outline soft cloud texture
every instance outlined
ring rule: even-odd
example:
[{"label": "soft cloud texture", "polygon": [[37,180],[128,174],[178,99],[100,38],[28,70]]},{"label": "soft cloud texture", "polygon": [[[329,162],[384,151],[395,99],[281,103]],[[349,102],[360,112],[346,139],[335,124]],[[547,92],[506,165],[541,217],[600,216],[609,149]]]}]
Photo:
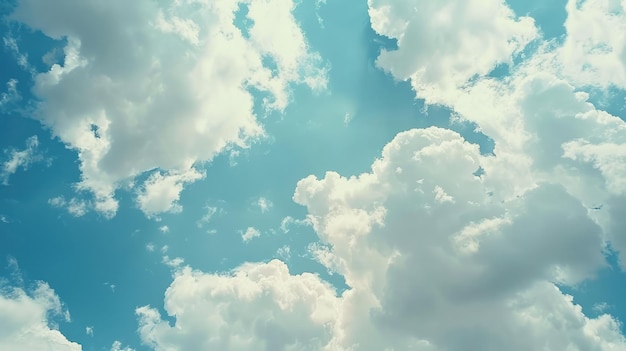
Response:
[{"label": "soft cloud texture", "polygon": [[569,0],[566,7],[568,15],[565,25],[567,36],[560,53],[563,72],[574,85],[591,85],[606,88],[613,86],[622,89],[626,88],[626,5],[623,1],[607,0],[589,0],[583,1]]},{"label": "soft cloud texture", "polygon": [[59,299],[51,288],[46,283],[39,283],[30,294],[19,288],[2,286],[0,292],[0,349],[4,350],[25,351],[39,350],[60,351],[79,351],[83,348],[78,344],[67,340],[65,336],[56,329],[51,319],[59,317],[69,320],[69,314],[63,309]]},{"label": "soft cloud texture", "polygon": [[243,242],[248,242],[253,239],[259,237],[261,234],[258,229],[257,229],[253,227],[249,227],[241,234]]},{"label": "soft cloud texture", "polygon": [[[399,80],[410,79],[417,97],[449,107],[458,123],[472,122],[495,143],[493,153],[486,155],[456,132],[441,128],[414,129],[400,133],[386,145],[369,172],[349,177],[328,171],[321,179],[309,176],[298,182],[293,199],[308,209],[307,222],[312,224],[321,242],[310,246],[311,254],[330,271],[343,275],[348,289],[337,297],[318,276],[307,276],[307,285],[292,284],[305,276],[291,275],[280,261],[244,265],[228,275],[202,273],[180,268],[164,299],[167,313],[177,318],[175,327],[168,326],[153,308],[138,309],[141,339],[158,350],[183,349],[194,343],[238,350],[250,349],[245,340],[275,349],[464,351],[469,350],[626,350],[619,320],[606,313],[590,319],[558,286],[574,286],[593,277],[606,264],[604,255],[609,244],[626,253],[624,235],[626,122],[590,104],[588,94],[575,88],[583,84],[607,85],[601,81],[570,82],[561,65],[563,48],[543,45],[522,63],[511,67],[511,76],[496,79],[487,75],[498,63],[510,63],[538,33],[530,18],[516,18],[503,1],[449,2],[370,1],[369,6],[374,31],[398,39],[398,51],[383,51],[376,63]],[[275,328],[281,332],[252,334],[267,325],[264,315],[274,313],[274,324],[296,319],[312,333],[304,337],[293,323]],[[219,312],[211,324],[225,329],[210,328],[191,315],[214,315]],[[302,307],[274,312],[286,298]],[[324,318],[313,319],[321,302],[326,306]],[[608,2],[589,1],[585,12]],[[577,36],[569,27],[564,47]],[[287,216],[280,227],[286,232],[293,219]],[[277,296],[265,281],[284,292]],[[272,344],[274,339],[298,341]],[[248,312],[262,317],[253,322]]]},{"label": "soft cloud texture", "polygon": [[9,177],[14,174],[20,169],[27,169],[32,163],[43,160],[43,158],[38,150],[39,144],[38,137],[35,135],[28,138],[25,143],[26,145],[25,149],[21,150],[4,150],[4,152],[6,159],[1,165],[0,172],[0,179],[3,185],[9,185]]},{"label": "soft cloud texture", "polygon": [[428,1],[392,0],[368,0],[368,5],[372,28],[379,34],[397,40],[398,50],[383,50],[377,60],[377,65],[398,80],[409,80],[418,97],[431,104],[445,102],[454,91],[475,77],[487,75],[497,64],[511,63],[514,56],[522,52],[526,45],[537,37],[537,30],[531,17],[517,18],[503,0],[449,0],[432,2]]},{"label": "soft cloud texture", "polygon": [[[294,350],[320,350],[330,339],[329,329],[337,309],[337,299],[333,289],[313,274],[291,275],[285,263],[275,260],[265,264],[245,264],[229,274],[207,274],[184,267],[176,271],[174,282],[167,290],[165,311],[176,318],[176,324],[172,326],[162,319],[158,311],[148,306],[141,307],[136,310],[139,320],[139,332],[143,342],[156,350]],[[195,308],[187,308],[191,303]]]},{"label": "soft cloud texture", "polygon": [[[289,84],[298,82],[319,90],[326,85],[325,72],[317,55],[309,51],[305,38],[291,14],[295,4],[290,0],[250,1],[177,1],[165,3],[141,0],[130,6],[124,1],[71,1],[19,0],[12,18],[64,44],[64,58],[36,76],[33,92],[40,101],[35,116],[66,144],[78,152],[82,177],[77,187],[94,193],[94,209],[109,217],[114,215],[119,205],[113,195],[123,182],[147,171],[158,169],[138,191],[138,205],[151,218],[162,212],[178,212],[180,208],[176,201],[184,185],[202,178],[193,167],[211,159],[228,145],[247,147],[251,141],[263,136],[264,132],[253,111],[254,99],[248,89],[252,88],[268,93],[263,103],[268,110],[283,110],[289,101]],[[234,17],[240,6],[247,6],[252,25],[243,32],[234,25]],[[272,60],[276,65],[275,70],[264,66],[264,60]]]}]

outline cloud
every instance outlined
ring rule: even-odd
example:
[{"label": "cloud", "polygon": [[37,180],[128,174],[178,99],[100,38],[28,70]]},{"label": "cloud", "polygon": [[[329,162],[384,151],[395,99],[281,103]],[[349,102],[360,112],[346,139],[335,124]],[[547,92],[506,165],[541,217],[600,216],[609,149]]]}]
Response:
[{"label": "cloud", "polygon": [[58,297],[52,289],[45,283],[39,282],[30,294],[20,288],[3,286],[0,292],[0,336],[0,349],[5,350],[25,351],[36,350],[65,351],[79,351],[83,348],[77,343],[69,341],[54,325],[54,319],[60,317],[69,322],[69,314],[64,310]]},{"label": "cloud", "polygon": [[57,196],[59,197],[52,198],[48,200],[48,204],[56,208],[65,208],[68,212],[70,214],[75,217],[80,217],[86,214],[91,204],[84,200],[76,198],[69,199],[71,200],[67,202],[63,196]]},{"label": "cloud", "polygon": [[7,91],[0,94],[0,110],[3,110],[10,104],[20,100],[21,96],[17,90],[17,86],[18,82],[16,79],[11,79],[6,83]]},{"label": "cloud", "polygon": [[36,135],[29,137],[26,141],[26,148],[22,150],[8,149],[3,151],[9,158],[1,164],[0,177],[3,185],[8,185],[9,177],[17,172],[20,168],[26,170],[33,163],[43,160],[42,156],[38,151],[39,144],[38,137]]},{"label": "cloud", "polygon": [[[244,351],[260,344],[260,349],[371,350],[580,350],[626,350],[620,321],[605,312],[591,319],[558,286],[574,286],[594,277],[598,270],[607,266],[604,254],[609,244],[626,253],[624,210],[624,154],[620,151],[626,147],[626,123],[589,103],[589,95],[575,87],[555,63],[561,49],[545,43],[522,63],[511,67],[510,77],[492,78],[487,75],[496,64],[509,61],[538,35],[531,18],[518,18],[500,1],[473,3],[448,1],[435,4],[374,0],[369,2],[372,25],[378,33],[398,39],[398,51],[383,51],[377,63],[399,80],[410,79],[417,97],[449,106],[458,122],[471,121],[496,144],[492,154],[481,154],[479,147],[451,130],[434,127],[400,132],[386,145],[368,173],[347,177],[329,171],[321,178],[311,175],[299,181],[292,199],[307,208],[307,218],[321,241],[309,246],[309,252],[331,272],[342,275],[348,288],[339,297],[317,276],[307,276],[308,283],[293,287],[303,276],[290,274],[280,261],[244,265],[227,275],[201,273],[180,265],[165,298],[165,311],[177,321],[172,327],[152,307],[138,308],[141,339],[156,349],[189,348],[189,344]],[[276,315],[270,330],[262,316],[253,327],[250,315],[261,316]],[[323,302],[327,308],[322,319],[313,319],[313,309]],[[302,307],[282,308],[279,315],[273,306],[285,306],[285,300]],[[294,220],[287,216],[280,227],[285,231]],[[208,324],[204,320],[211,311],[219,311]],[[298,340],[274,344],[276,334],[283,340]],[[306,328],[311,334],[301,335],[299,327]],[[322,323],[324,332],[312,333]],[[282,294],[277,296],[272,289],[280,287]]]},{"label": "cloud", "polygon": [[[154,308],[143,307],[138,310],[141,340],[156,349],[200,347],[239,350],[257,349],[276,350],[456,350],[501,349],[514,350],[545,349],[612,350],[626,347],[619,322],[607,313],[594,318],[586,317],[570,296],[563,294],[554,283],[573,285],[592,277],[599,268],[606,265],[603,254],[604,244],[601,227],[589,217],[583,205],[560,184],[541,182],[517,197],[499,201],[499,183],[473,174],[488,157],[453,131],[433,127],[402,132],[383,148],[382,156],[372,164],[371,172],[348,178],[329,171],[321,180],[311,175],[298,183],[294,196],[295,201],[307,207],[309,220],[326,248],[324,264],[345,278],[348,289],[340,296],[316,275],[291,275],[283,262],[245,264],[229,274],[206,274],[177,264],[174,281],[165,294],[165,311],[177,321],[172,327]],[[441,201],[443,192],[455,201]]]},{"label": "cloud", "polygon": [[178,202],[181,193],[185,185],[204,178],[205,174],[198,171],[192,168],[183,173],[169,173],[165,175],[158,171],[154,173],[146,180],[141,188],[137,193],[137,203],[139,207],[147,217],[156,217],[162,213],[178,213],[182,212],[183,208]]},{"label": "cloud", "polygon": [[[142,342],[157,350],[172,349],[235,350],[320,350],[330,339],[330,330],[337,307],[337,299],[333,289],[313,274],[290,275],[286,265],[277,259],[267,263],[247,264],[239,267],[230,274],[208,274],[183,267],[176,271],[174,281],[166,292],[165,311],[176,318],[176,323],[172,326],[162,318],[159,311],[149,306],[140,307],[136,310],[139,320],[139,332]],[[195,308],[186,308],[193,304]]]},{"label": "cloud", "polygon": [[262,213],[270,212],[268,211],[273,207],[273,203],[269,200],[263,197],[260,197],[256,203]]},{"label": "cloud", "polygon": [[[82,175],[77,188],[93,192],[95,209],[110,217],[116,212],[118,204],[114,194],[122,183],[150,170],[159,169],[138,193],[138,205],[149,217],[164,212],[176,212],[181,208],[175,204],[184,185],[199,178],[195,169],[229,146],[247,147],[252,141],[264,136],[264,131],[253,111],[254,98],[249,89],[266,92],[265,109],[282,111],[289,102],[289,85],[303,84],[317,90],[326,86],[326,70],[318,55],[309,50],[306,40],[292,14],[295,4],[290,0],[250,1],[178,1],[166,4],[142,0],[130,6],[119,0],[104,3],[94,0],[77,2],[65,0],[52,4],[43,0],[22,0],[10,18],[27,25],[64,45],[63,57],[48,70],[36,76],[33,92],[39,103],[35,116],[69,147],[77,151]],[[247,7],[251,26],[245,35],[232,23],[240,4]],[[263,65],[266,58],[276,62],[275,71]],[[167,196],[158,196],[151,191],[158,188],[166,191]]]},{"label": "cloud", "polygon": [[436,104],[450,99],[455,90],[477,76],[487,75],[497,64],[511,64],[514,56],[520,54],[529,42],[537,38],[538,32],[531,17],[516,17],[503,0],[451,0],[432,2],[417,2],[406,0],[368,0],[368,8],[372,28],[379,34],[397,40],[397,50],[383,50],[376,61],[377,66],[389,73],[396,79],[402,81],[409,80],[418,97],[424,99],[429,104]]},{"label": "cloud", "polygon": [[612,86],[622,89],[626,89],[626,57],[622,54],[626,48],[626,35],[622,34],[626,31],[626,6],[623,2],[607,0],[590,0],[584,1],[568,0],[566,7],[568,16],[565,25],[567,35],[560,51],[560,59],[563,72],[571,83],[577,85],[591,85],[606,89]]},{"label": "cloud", "polygon": [[253,239],[260,236],[261,234],[256,228],[252,227],[248,227],[241,235],[244,242],[248,242]]},{"label": "cloud", "polygon": [[86,335],[93,336],[94,333],[93,326],[87,326],[85,329],[85,331]]},{"label": "cloud", "polygon": [[123,347],[121,342],[119,341],[114,341],[114,342],[111,347],[110,351],[135,351],[135,350],[129,347]]}]

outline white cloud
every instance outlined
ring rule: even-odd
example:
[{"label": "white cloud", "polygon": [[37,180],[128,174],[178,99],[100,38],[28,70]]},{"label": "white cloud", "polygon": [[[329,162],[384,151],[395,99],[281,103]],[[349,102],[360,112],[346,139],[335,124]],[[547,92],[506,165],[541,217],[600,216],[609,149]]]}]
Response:
[{"label": "white cloud", "polygon": [[419,98],[423,98],[430,104],[445,102],[449,100],[456,90],[477,76],[487,75],[498,63],[510,64],[513,56],[520,53],[538,34],[532,18],[528,17],[517,18],[502,0],[450,0],[431,2],[426,1],[418,2],[407,0],[368,0],[368,5],[372,28],[380,34],[397,40],[398,50],[383,50],[377,59],[376,64],[398,80],[409,80]]},{"label": "white cloud", "polygon": [[289,232],[291,227],[295,225],[299,226],[303,226],[310,225],[310,222],[306,219],[296,219],[290,216],[286,216],[281,220],[280,229],[283,233],[287,233]]},{"label": "white cloud", "polygon": [[205,206],[206,213],[196,222],[197,228],[201,228],[206,225],[209,224],[215,215],[223,215],[225,211],[223,209],[216,206],[210,206],[209,205]]},{"label": "white cloud", "polygon": [[168,226],[166,225],[162,225],[164,226],[159,227],[159,231],[163,233],[168,233],[170,230]]},{"label": "white cloud", "polygon": [[86,335],[93,336],[94,333],[93,326],[87,326],[86,328],[85,326],[85,331]]},{"label": "white cloud", "polygon": [[273,207],[273,203],[269,200],[263,197],[260,197],[256,203],[262,213],[270,212],[268,211]]},{"label": "white cloud", "polygon": [[588,0],[584,1],[568,0],[566,7],[568,15],[565,24],[567,34],[563,46],[559,52],[561,67],[570,82],[575,85],[592,85],[604,88],[615,86],[622,89],[626,89],[626,57],[623,53],[626,48],[626,3],[614,0]]},{"label": "white cloud", "polygon": [[20,168],[26,170],[33,163],[43,160],[43,158],[38,151],[39,142],[37,136],[36,135],[29,137],[26,141],[26,148],[22,150],[17,150],[13,149],[9,150],[4,150],[5,155],[9,158],[1,164],[0,173],[0,179],[3,185],[8,185],[9,177],[17,172]]},{"label": "white cloud", "polygon": [[276,257],[283,261],[289,261],[289,260],[291,257],[291,249],[289,245],[283,245],[283,246],[279,248],[276,252]]},{"label": "white cloud", "polygon": [[162,213],[177,213],[182,212],[182,207],[178,202],[181,193],[185,185],[204,178],[206,175],[192,168],[182,173],[170,172],[164,175],[159,171],[155,172],[146,180],[141,188],[137,193],[137,203],[139,207],[147,217],[156,217]]},{"label": "white cloud", "polygon": [[119,341],[114,341],[114,342],[111,347],[110,351],[135,351],[135,350],[127,346],[128,347],[123,347],[121,342]]},{"label": "white cloud", "polygon": [[248,242],[253,239],[260,236],[261,234],[256,228],[252,227],[249,227],[245,230],[246,231],[241,233],[242,239],[244,242]]},{"label": "white cloud", "polygon": [[145,247],[148,252],[154,252],[155,250],[155,245],[152,243],[147,243]]},{"label": "white cloud", "polygon": [[182,267],[176,273],[174,281],[166,292],[165,309],[169,316],[176,316],[176,323],[172,326],[162,318],[157,310],[148,306],[141,307],[136,310],[139,320],[139,333],[143,342],[157,350],[175,349],[184,350],[286,350],[321,350],[330,338],[330,330],[337,308],[337,299],[333,289],[313,274],[291,275],[284,263],[274,260],[268,263],[246,264],[238,268],[231,274],[209,274]]},{"label": "white cloud", "polygon": [[11,103],[16,102],[22,98],[17,90],[17,85],[18,81],[15,79],[11,79],[6,83],[7,91],[0,94],[0,110],[4,108]]},{"label": "white cloud", "polygon": [[67,210],[69,214],[75,217],[80,217],[86,214],[89,208],[90,208],[90,204],[86,201],[81,199],[75,198],[70,199],[70,201],[66,201],[63,196],[57,196],[59,197],[52,198],[48,200],[48,204],[56,208],[63,208]]},{"label": "white cloud", "polygon": [[54,327],[54,318],[61,317],[69,322],[69,314],[64,310],[58,297],[46,283],[38,283],[32,293],[28,293],[20,288],[2,286],[0,293],[0,349],[5,350],[24,351],[39,350],[62,351],[79,351],[83,348],[78,344],[70,341]]},{"label": "white cloud", "polygon": [[[292,0],[241,1],[249,9],[248,15],[252,23],[247,39],[232,22],[240,1],[176,1],[167,4],[146,0],[134,1],[131,7],[125,1],[58,1],[53,4],[44,0],[24,0],[19,2],[12,18],[54,39],[66,41],[62,63],[53,64],[48,71],[37,75],[33,92],[41,102],[35,116],[69,147],[78,151],[82,177],[78,187],[94,193],[94,208],[110,217],[118,209],[114,194],[122,183],[150,170],[159,169],[166,173],[157,172],[138,194],[138,204],[147,215],[154,216],[162,212],[176,212],[181,208],[175,203],[185,183],[200,179],[193,167],[210,160],[227,146],[247,147],[251,141],[265,135],[253,112],[253,97],[247,89],[252,87],[269,93],[264,105],[271,110],[283,110],[289,101],[289,84],[298,82],[319,90],[326,86],[326,72],[318,55],[310,51],[301,30],[292,15],[294,4]],[[266,56],[276,62],[276,73],[262,65]],[[167,196],[153,193],[158,188],[166,191]],[[181,180],[182,174],[195,176]]]},{"label": "white cloud", "polygon": [[[457,133],[439,128],[413,129],[399,134],[383,149],[382,157],[373,163],[372,171],[348,179],[329,171],[322,180],[311,176],[299,181],[294,197],[295,201],[307,207],[310,220],[324,245],[316,245],[320,263],[345,277],[348,289],[339,297],[317,276],[311,275],[291,275],[281,261],[243,265],[229,275],[207,274],[177,265],[175,278],[165,295],[165,311],[177,321],[172,327],[154,309],[144,306],[138,310],[141,340],[156,349],[186,349],[195,344],[208,349],[327,350],[503,350],[620,350],[626,347],[618,321],[608,314],[589,319],[554,283],[576,284],[590,277],[604,264],[602,229],[590,218],[582,204],[559,184],[541,182],[520,196],[498,201],[499,183],[472,174],[487,157],[480,154],[477,145],[469,144]],[[442,192],[455,201],[440,201]]]}]

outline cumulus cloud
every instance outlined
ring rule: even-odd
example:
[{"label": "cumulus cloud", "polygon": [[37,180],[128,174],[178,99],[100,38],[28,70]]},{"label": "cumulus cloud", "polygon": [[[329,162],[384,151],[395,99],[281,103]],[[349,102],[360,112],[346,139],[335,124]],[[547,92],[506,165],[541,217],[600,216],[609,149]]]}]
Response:
[{"label": "cumulus cloud", "polygon": [[0,287],[0,349],[5,350],[25,351],[36,350],[65,351],[79,351],[83,348],[77,343],[69,341],[54,325],[54,319],[59,317],[69,321],[69,314],[64,310],[58,297],[52,289],[45,283],[38,283],[32,292],[28,293],[21,288],[4,286]]},{"label": "cumulus cloud", "polygon": [[165,175],[158,171],[154,173],[146,180],[141,188],[137,193],[137,203],[140,209],[149,217],[155,217],[162,213],[177,213],[182,212],[183,208],[178,202],[181,193],[185,185],[204,178],[205,175],[192,168],[182,173],[171,172]]},{"label": "cumulus cloud", "polygon": [[379,34],[397,40],[397,50],[383,50],[375,63],[398,80],[409,80],[418,97],[426,100],[427,103],[440,103],[449,99],[449,95],[475,77],[487,75],[497,64],[511,64],[514,56],[520,53],[539,34],[531,17],[518,17],[511,11],[503,0],[451,0],[431,2],[417,2],[406,0],[368,0],[368,6],[372,28]]},{"label": "cumulus cloud", "polygon": [[[118,204],[114,195],[120,184],[147,171],[158,169],[138,192],[138,205],[149,216],[181,210],[176,201],[184,185],[202,178],[194,167],[208,161],[228,146],[247,147],[251,141],[263,136],[265,132],[253,112],[254,98],[249,88],[267,92],[264,104],[268,110],[283,110],[289,101],[289,84],[304,84],[316,90],[326,86],[326,72],[318,55],[309,50],[305,37],[292,15],[295,4],[290,0],[252,1],[179,1],[164,3],[147,0],[135,1],[130,7],[126,1],[60,1],[53,4],[44,0],[20,0],[11,18],[27,25],[64,45],[63,56],[46,71],[36,75],[33,92],[39,102],[35,116],[66,144],[78,152],[82,177],[77,188],[93,192],[95,209],[110,217],[115,214]],[[252,24],[245,34],[233,24],[240,5],[248,8],[247,16]],[[263,66],[269,58],[277,67],[270,68]],[[166,194],[155,193],[159,188]]]},{"label": "cumulus cloud", "polygon": [[[508,62],[538,35],[531,19],[515,17],[502,1],[475,2],[445,1],[434,4],[397,1],[370,0],[369,4],[374,30],[398,40],[398,51],[384,51],[376,62],[398,79],[410,79],[417,97],[449,106],[458,121],[470,121],[495,142],[494,153],[486,155],[456,132],[441,128],[414,129],[397,134],[385,147],[369,172],[348,177],[329,171],[321,178],[309,176],[298,182],[293,200],[307,208],[308,218],[320,240],[308,249],[328,270],[342,275],[348,288],[338,297],[315,275],[305,287],[290,285],[303,277],[289,273],[280,261],[244,265],[228,275],[202,273],[180,268],[164,299],[167,313],[177,318],[175,326],[169,326],[153,308],[138,309],[142,340],[156,349],[182,348],[199,340],[212,348],[250,349],[246,341],[259,343],[261,349],[384,350],[462,351],[467,350],[626,350],[626,343],[619,320],[598,308],[599,316],[590,319],[559,286],[575,286],[595,276],[597,270],[607,265],[604,254],[609,244],[626,253],[624,172],[626,141],[626,122],[590,104],[588,94],[576,88],[582,83],[570,81],[559,65],[561,47],[545,45],[520,65],[512,66],[510,77],[493,78],[486,75],[498,62]],[[294,319],[316,331],[321,321],[325,332],[302,337],[292,324],[275,329],[281,332],[251,334],[267,324],[261,318],[253,328],[247,310],[258,316],[275,312],[275,324]],[[277,315],[274,308],[285,299],[305,306],[288,309],[290,316]],[[231,328],[219,330],[191,317],[212,315],[210,311],[220,311],[211,324]],[[329,307],[324,319],[313,320],[313,311],[323,300]],[[267,291],[269,280],[285,294],[279,296]],[[268,343],[274,335],[299,342]],[[263,280],[251,272],[262,268]],[[187,306],[203,306],[204,313]],[[257,302],[256,295],[270,299]],[[286,229],[293,219],[283,220]],[[185,328],[198,334],[184,334]]]},{"label": "cumulus cloud", "polygon": [[567,35],[564,43],[559,53],[564,74],[567,75],[569,81],[577,85],[591,85],[606,88],[613,86],[622,89],[626,89],[626,57],[623,53],[626,48],[626,9],[626,3],[612,0],[588,0],[584,1],[568,0],[566,7],[568,16],[565,25]]},{"label": "cumulus cloud", "polygon": [[111,347],[110,351],[135,351],[135,350],[129,347],[124,347],[120,341],[114,341],[114,342]]},{"label": "cumulus cloud", "polygon": [[[337,307],[337,298],[331,286],[312,274],[291,275],[286,265],[276,259],[267,263],[245,264],[229,274],[209,274],[183,267],[176,271],[174,281],[166,292],[165,309],[168,315],[176,317],[176,323],[172,326],[162,318],[159,311],[147,305],[136,310],[139,320],[139,333],[144,343],[156,350],[195,350],[319,350],[330,340],[330,329]],[[196,307],[187,308],[191,303]]]},{"label": "cumulus cloud", "polygon": [[28,138],[25,143],[26,145],[25,149],[21,150],[11,149],[4,150],[4,154],[6,155],[6,160],[1,164],[0,173],[0,179],[3,185],[8,185],[10,176],[16,173],[20,169],[26,170],[33,163],[43,160],[42,156],[38,150],[39,144],[38,137],[35,135]]}]

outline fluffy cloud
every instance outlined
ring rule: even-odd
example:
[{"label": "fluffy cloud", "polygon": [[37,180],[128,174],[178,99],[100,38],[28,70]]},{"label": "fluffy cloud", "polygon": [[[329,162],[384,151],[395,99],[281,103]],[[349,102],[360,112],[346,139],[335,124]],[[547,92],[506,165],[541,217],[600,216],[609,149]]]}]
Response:
[{"label": "fluffy cloud", "polygon": [[[626,208],[624,185],[625,173],[626,123],[591,104],[587,93],[575,89],[580,83],[570,81],[557,62],[563,49],[541,47],[537,53],[512,69],[509,77],[498,79],[485,76],[499,62],[506,62],[537,35],[531,19],[516,19],[501,1],[477,4],[450,1],[434,4],[369,1],[373,29],[398,40],[398,50],[382,52],[377,63],[398,79],[410,79],[418,97],[450,107],[457,122],[472,121],[496,143],[493,154],[485,155],[456,132],[440,128],[415,129],[399,133],[383,150],[369,172],[347,178],[329,171],[321,180],[312,175],[298,182],[293,199],[308,209],[307,222],[312,224],[322,242],[309,247],[314,255],[328,270],[343,275],[348,288],[340,295],[315,287],[325,284],[315,276],[306,290],[295,289],[288,284],[303,277],[289,274],[286,270],[266,270],[268,280],[306,307],[290,309],[305,326],[310,324],[313,309],[325,300],[328,304],[324,333],[306,338],[318,349],[333,350],[600,350],[626,350],[620,322],[606,313],[591,319],[558,286],[573,286],[593,277],[598,269],[606,266],[604,254],[609,244],[626,253],[624,212]],[[284,298],[266,290],[268,285],[247,273],[256,268],[283,265],[274,260],[268,264],[246,264],[230,275],[195,274],[203,279],[218,279],[226,294],[199,288],[201,279],[187,279],[197,286],[181,288],[180,277],[193,273],[189,268],[178,274],[165,297],[167,314],[177,317],[176,327],[169,327],[153,309],[139,309],[142,339],[157,349],[182,349],[198,340],[218,340],[216,328],[205,330],[205,324],[187,317],[200,312],[187,306],[203,306],[202,316],[220,314],[219,325],[234,327],[219,332],[223,336],[243,335],[240,340],[266,340],[274,334],[249,335],[258,329],[248,314],[236,313],[227,307],[244,303],[247,311],[265,317]],[[308,346],[299,333],[282,328],[281,337],[291,336]],[[242,292],[254,291],[270,300],[257,301]],[[248,344],[227,344],[231,350],[248,349]],[[296,317],[277,314],[277,322]],[[291,344],[281,344],[274,349],[290,349]],[[186,328],[194,332],[183,337]],[[255,323],[266,325],[263,317]],[[201,329],[203,339],[194,334]]]},{"label": "fluffy cloud", "polygon": [[69,315],[63,309],[59,299],[51,288],[46,283],[39,283],[30,295],[22,289],[2,286],[0,292],[0,349],[5,350],[25,351],[38,350],[63,351],[79,351],[83,348],[78,344],[70,341],[54,327],[51,318],[56,317],[62,317],[69,321]]},{"label": "fluffy cloud", "polygon": [[[165,173],[156,172],[139,192],[138,204],[149,216],[179,210],[176,200],[184,184],[200,179],[192,166],[208,161],[228,145],[248,146],[250,141],[263,136],[264,132],[253,111],[254,98],[248,89],[253,88],[267,93],[264,103],[266,109],[283,110],[289,101],[289,84],[299,82],[317,90],[326,86],[325,72],[317,55],[309,51],[305,38],[292,15],[294,4],[291,0],[243,1],[231,0],[215,2],[199,0],[162,3],[148,0],[135,1],[130,7],[126,1],[58,1],[53,4],[44,0],[19,0],[12,18],[65,44],[63,58],[36,77],[33,92],[40,101],[35,116],[68,146],[78,151],[82,178],[77,187],[94,193],[94,208],[108,216],[114,215],[118,205],[113,195],[121,183],[147,171],[161,168]],[[240,6],[247,7],[251,26],[242,32],[233,22]],[[167,196],[153,196],[150,189],[166,187]],[[264,67],[267,60],[274,62],[276,67]]]},{"label": "fluffy cloud", "polygon": [[119,341],[115,341],[112,345],[110,351],[135,351],[135,350],[129,347],[123,347],[121,342]]},{"label": "fluffy cloud", "polygon": [[294,197],[295,201],[307,207],[310,221],[326,248],[320,262],[345,278],[348,289],[338,297],[317,275],[291,275],[283,263],[275,260],[265,264],[245,264],[228,275],[208,274],[177,266],[176,278],[165,294],[165,310],[177,320],[172,327],[151,307],[137,309],[142,340],[157,350],[182,350],[198,344],[207,349],[218,348],[245,350],[255,347],[279,350],[311,349],[340,350],[527,350],[531,349],[574,350],[620,350],[626,346],[618,321],[606,313],[594,319],[585,316],[571,298],[560,291],[554,283],[574,285],[592,276],[597,269],[605,265],[602,228],[587,215],[587,209],[560,184],[542,180],[519,196],[502,201],[497,193],[500,185],[486,177],[473,175],[484,160],[494,161],[454,132],[442,128],[413,129],[399,134],[383,150],[381,158],[374,162],[371,172],[348,178],[330,171],[321,180],[311,176],[299,181]]},{"label": "fluffy cloud", "polygon": [[1,164],[0,173],[0,179],[3,185],[8,185],[9,177],[18,171],[19,168],[26,169],[33,163],[40,161],[44,158],[39,154],[38,149],[39,144],[38,137],[35,135],[30,137],[26,141],[26,148],[22,150],[4,150],[4,154],[8,156],[6,161]]},{"label": "fluffy cloud", "polygon": [[247,242],[255,238],[260,236],[261,234],[256,228],[252,227],[248,227],[241,235],[244,242]]},{"label": "fluffy cloud", "polygon": [[146,306],[136,309],[140,322],[139,331],[142,341],[156,350],[312,350],[319,350],[330,340],[330,327],[337,310],[337,298],[333,289],[313,274],[291,275],[285,263],[275,260],[265,264],[245,264],[230,274],[207,274],[184,267],[177,271],[173,282],[165,294],[165,311],[176,318],[176,324],[172,326],[162,318],[157,310]]},{"label": "fluffy cloud", "polygon": [[624,53],[626,49],[626,5],[623,1],[607,0],[589,0],[583,1],[569,0],[566,7],[568,15],[565,25],[567,35],[560,53],[563,71],[572,83],[578,85],[592,85],[604,88],[614,86],[622,89],[626,88],[626,57]]},{"label": "fluffy cloud", "polygon": [[182,173],[174,172],[164,175],[158,171],[152,174],[145,182],[137,194],[137,203],[140,209],[149,217],[154,217],[161,213],[169,212],[170,213],[178,213],[182,211],[182,207],[178,202],[181,193],[185,184],[191,183],[203,178],[205,175],[192,168]]},{"label": "fluffy cloud", "polygon": [[372,28],[379,34],[397,40],[397,50],[383,50],[377,61],[377,65],[399,80],[410,80],[419,98],[425,99],[427,103],[439,103],[448,99],[448,95],[467,83],[470,79],[488,74],[498,63],[511,63],[513,56],[521,52],[529,42],[537,37],[537,30],[531,17],[517,18],[502,0],[451,0],[431,2],[400,1],[390,0],[368,0],[369,11]]}]

